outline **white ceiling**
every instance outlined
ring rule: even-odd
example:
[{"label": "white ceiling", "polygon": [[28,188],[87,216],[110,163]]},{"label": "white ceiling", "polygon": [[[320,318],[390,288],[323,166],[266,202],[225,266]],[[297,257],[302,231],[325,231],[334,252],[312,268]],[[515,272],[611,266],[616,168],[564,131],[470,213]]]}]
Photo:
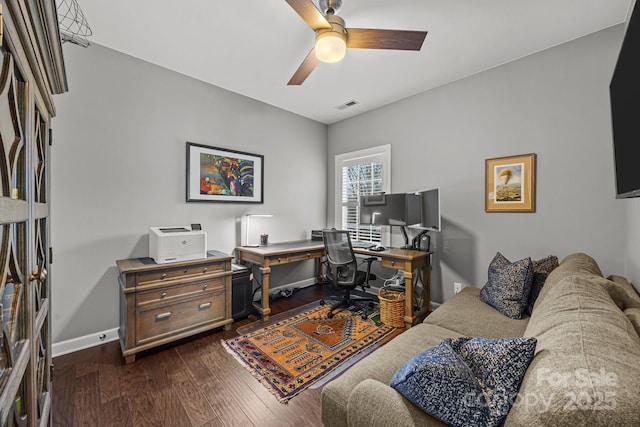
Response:
[{"label": "white ceiling", "polygon": [[[90,41],[323,123],[330,124],[381,106],[625,21],[631,0],[344,0],[339,14],[350,27],[429,31],[420,52],[359,49],[349,49],[344,60],[334,64],[321,63],[302,86],[286,86],[287,82],[313,46],[315,34],[284,0],[109,0],[78,0],[93,32]],[[335,107],[355,99],[359,104],[344,110]]]}]

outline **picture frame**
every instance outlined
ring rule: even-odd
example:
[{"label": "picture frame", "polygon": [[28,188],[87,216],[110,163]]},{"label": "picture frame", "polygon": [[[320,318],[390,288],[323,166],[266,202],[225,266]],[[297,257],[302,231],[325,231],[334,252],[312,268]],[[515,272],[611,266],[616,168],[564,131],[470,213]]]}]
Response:
[{"label": "picture frame", "polygon": [[488,159],[485,160],[485,212],[535,212],[535,179],[536,157],[535,153]]},{"label": "picture frame", "polygon": [[264,203],[264,156],[230,149],[222,148],[187,142],[186,147],[186,202]]}]

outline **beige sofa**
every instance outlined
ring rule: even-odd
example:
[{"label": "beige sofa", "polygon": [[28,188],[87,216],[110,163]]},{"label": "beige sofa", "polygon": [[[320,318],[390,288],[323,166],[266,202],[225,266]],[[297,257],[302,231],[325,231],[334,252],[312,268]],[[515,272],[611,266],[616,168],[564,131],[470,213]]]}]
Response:
[{"label": "beige sofa", "polygon": [[325,386],[322,392],[322,420],[325,426],[439,426],[445,424],[418,408],[389,386],[392,376],[401,365],[416,354],[436,345],[447,337],[478,336],[495,339],[520,336],[537,337],[536,352],[523,380],[516,400],[505,420],[505,426],[549,426],[556,425],[640,426],[640,297],[632,286],[622,277],[614,276],[605,279],[595,261],[587,255],[579,253],[567,256],[549,276],[536,302],[530,317],[519,320],[509,319],[479,299],[480,289],[469,287],[445,302],[420,324],[413,327],[364,358]]}]

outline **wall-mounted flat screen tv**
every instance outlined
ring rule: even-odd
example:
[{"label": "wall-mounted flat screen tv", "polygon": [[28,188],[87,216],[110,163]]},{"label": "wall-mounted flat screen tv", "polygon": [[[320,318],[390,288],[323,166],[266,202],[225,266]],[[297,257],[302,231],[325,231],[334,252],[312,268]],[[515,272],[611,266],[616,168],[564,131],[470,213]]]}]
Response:
[{"label": "wall-mounted flat screen tv", "polygon": [[640,158],[639,154],[640,142],[640,62],[637,58],[640,54],[640,0],[638,0],[627,24],[626,32],[610,85],[610,92],[613,138],[615,167],[616,189],[616,198],[640,197]]}]

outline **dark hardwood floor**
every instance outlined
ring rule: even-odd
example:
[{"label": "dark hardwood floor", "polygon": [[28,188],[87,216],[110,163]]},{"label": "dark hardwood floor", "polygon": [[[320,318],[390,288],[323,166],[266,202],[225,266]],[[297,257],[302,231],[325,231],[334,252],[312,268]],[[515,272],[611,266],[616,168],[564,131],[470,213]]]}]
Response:
[{"label": "dark hardwood floor", "polygon": [[[54,377],[52,394],[54,426],[207,426],[320,426],[320,398],[321,388],[305,391],[286,404],[282,404],[223,348],[219,341],[236,336],[237,328],[252,323],[256,318],[252,317],[234,322],[230,331],[220,329],[140,354],[132,364],[124,365],[118,341],[54,358]],[[274,315],[322,298],[323,286],[315,285],[295,292],[291,297],[278,299],[271,304]]]}]

